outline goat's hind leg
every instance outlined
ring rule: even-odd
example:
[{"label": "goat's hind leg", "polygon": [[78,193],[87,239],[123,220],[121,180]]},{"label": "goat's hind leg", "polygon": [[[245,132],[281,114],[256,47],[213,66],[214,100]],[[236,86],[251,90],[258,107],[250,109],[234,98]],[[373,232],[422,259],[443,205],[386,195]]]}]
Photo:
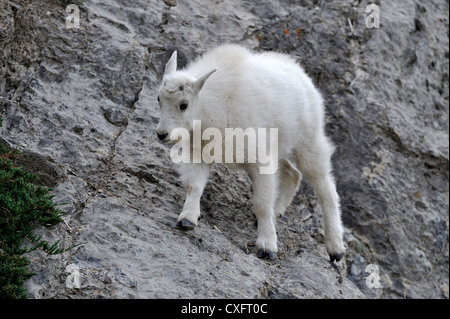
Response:
[{"label": "goat's hind leg", "polygon": [[272,260],[277,257],[277,238],[275,224],[275,218],[273,206],[274,204],[276,193],[276,178],[275,174],[260,174],[256,167],[249,171],[253,184],[253,208],[258,222],[257,231],[257,239],[256,244],[258,251],[257,255],[260,259],[266,257]]},{"label": "goat's hind leg", "polygon": [[338,193],[337,195],[334,179],[331,172],[331,157],[333,150],[333,146],[325,136],[319,136],[315,142],[308,145],[303,145],[297,148],[296,151],[299,169],[311,184],[316,194],[323,213],[326,244],[327,251],[330,257],[330,262],[338,261],[343,257],[345,250],[343,242],[343,227],[341,219],[341,214]]}]

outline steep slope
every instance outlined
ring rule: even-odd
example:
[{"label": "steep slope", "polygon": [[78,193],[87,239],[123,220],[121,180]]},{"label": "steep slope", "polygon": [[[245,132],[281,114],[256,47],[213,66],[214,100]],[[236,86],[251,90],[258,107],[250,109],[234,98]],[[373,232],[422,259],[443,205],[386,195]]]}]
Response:
[{"label": "steep slope", "polygon": [[[4,119],[0,134],[0,141],[24,150],[22,164],[41,175],[43,184],[54,187],[55,200],[64,204],[65,222],[50,232],[41,230],[48,239],[62,238],[68,244],[81,243],[85,244],[65,254],[49,257],[40,251],[29,254],[36,275],[26,283],[31,298],[129,298],[177,298],[200,297],[235,298],[404,298],[448,298],[448,98],[448,1],[385,3],[380,4],[380,29],[368,29],[365,23],[367,1],[259,1],[216,1],[214,5],[205,6],[203,1],[163,1],[87,0],[80,8],[80,29],[67,28],[65,6],[59,1],[16,0],[1,4],[0,56],[0,117]],[[313,192],[306,181],[277,227],[280,253],[278,261],[268,262],[255,257],[256,230],[251,204],[251,187],[246,174],[216,166],[202,198],[202,217],[196,230],[184,232],[172,228],[183,205],[184,192],[169,157],[169,147],[159,143],[154,132],[159,116],[155,94],[166,62],[173,50],[178,50],[180,67],[202,52],[223,42],[236,42],[255,50],[273,50],[288,53],[297,58],[323,93],[327,106],[327,132],[337,146],[333,161],[346,231],[347,257],[336,265],[328,263],[325,251],[321,212]],[[381,288],[369,288],[366,283],[368,264],[378,266]],[[79,275],[80,285],[72,280]]]}]

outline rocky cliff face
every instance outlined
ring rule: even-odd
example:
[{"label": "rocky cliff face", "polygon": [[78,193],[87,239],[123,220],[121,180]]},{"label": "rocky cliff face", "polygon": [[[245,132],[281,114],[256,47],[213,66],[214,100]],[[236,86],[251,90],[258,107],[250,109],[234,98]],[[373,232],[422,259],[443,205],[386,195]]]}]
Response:
[{"label": "rocky cliff face", "polygon": [[[0,117],[4,119],[0,133],[1,141],[23,150],[21,164],[39,174],[44,185],[53,187],[56,201],[62,203],[65,222],[50,231],[42,230],[45,237],[83,245],[61,255],[47,256],[41,252],[30,253],[31,266],[36,275],[26,283],[31,298],[155,298],[219,297],[224,298],[448,298],[449,164],[449,66],[448,1],[408,1],[379,3],[381,26],[377,29],[366,28],[366,7],[370,1],[210,1],[114,0],[88,0],[80,7],[80,29],[67,28],[65,5],[55,0],[12,0],[0,3]],[[256,229],[251,207],[251,187],[246,174],[216,166],[202,198],[202,217],[196,230],[185,232],[172,228],[184,202],[184,193],[169,155],[169,147],[159,143],[154,132],[159,116],[155,94],[166,62],[173,50],[178,50],[180,66],[207,49],[225,42],[236,42],[254,50],[273,50],[287,53],[298,59],[323,93],[327,109],[327,132],[338,148],[333,158],[338,191],[341,197],[347,255],[339,264],[329,264],[325,250],[321,212],[312,189],[305,180],[291,207],[278,222],[279,260],[269,262],[255,258]],[[378,267],[380,289],[366,283],[371,264]]]}]

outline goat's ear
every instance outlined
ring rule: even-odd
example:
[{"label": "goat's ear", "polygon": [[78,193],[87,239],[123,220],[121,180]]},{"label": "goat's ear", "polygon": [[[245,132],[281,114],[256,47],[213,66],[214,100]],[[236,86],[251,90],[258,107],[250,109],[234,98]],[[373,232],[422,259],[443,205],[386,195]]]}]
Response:
[{"label": "goat's ear", "polygon": [[217,68],[215,68],[210,71],[209,71],[203,75],[198,79],[194,82],[194,88],[197,93],[201,90],[203,86],[206,81],[213,73],[217,71]]},{"label": "goat's ear", "polygon": [[176,72],[177,68],[177,51],[174,51],[171,57],[167,63],[165,67],[165,75]]}]

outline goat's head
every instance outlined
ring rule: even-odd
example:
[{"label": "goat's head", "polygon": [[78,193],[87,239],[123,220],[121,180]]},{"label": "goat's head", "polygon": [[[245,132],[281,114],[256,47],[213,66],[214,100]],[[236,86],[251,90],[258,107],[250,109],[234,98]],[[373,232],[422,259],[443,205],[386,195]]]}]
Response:
[{"label": "goat's head", "polygon": [[173,141],[170,137],[176,135],[171,132],[177,128],[184,128],[191,132],[193,121],[196,115],[196,107],[198,94],[202,88],[205,82],[217,69],[213,69],[207,72],[197,79],[195,79],[182,71],[177,71],[177,53],[175,50],[165,67],[165,71],[158,94],[158,101],[160,105],[161,117],[156,130],[159,139],[163,142]]}]

